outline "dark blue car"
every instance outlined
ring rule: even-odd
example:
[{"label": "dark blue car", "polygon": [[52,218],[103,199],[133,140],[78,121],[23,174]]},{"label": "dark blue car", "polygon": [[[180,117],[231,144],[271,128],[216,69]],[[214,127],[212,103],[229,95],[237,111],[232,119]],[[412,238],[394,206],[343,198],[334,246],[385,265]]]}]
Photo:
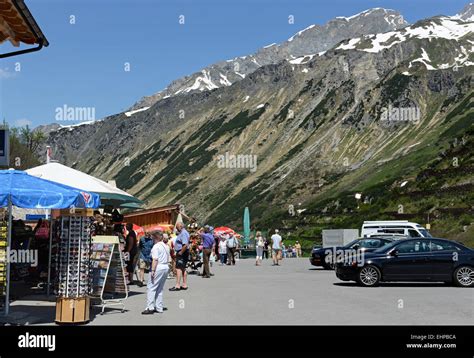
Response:
[{"label": "dark blue car", "polygon": [[335,260],[333,260],[332,256],[335,256],[334,253],[340,250],[359,250],[363,252],[370,252],[390,243],[395,239],[392,237],[375,237],[357,239],[351,242],[345,246],[339,247],[325,247],[327,248],[317,247],[313,248],[312,253],[310,259],[310,263],[314,266],[321,266],[328,270],[335,268]]},{"label": "dark blue car", "polygon": [[366,253],[357,259],[352,258],[336,264],[336,274],[339,279],[346,281],[355,281],[364,286],[369,287],[378,285],[381,281],[385,282],[392,281],[411,281],[444,282],[463,287],[474,287],[474,250],[470,249],[459,243],[450,240],[430,238],[418,238],[396,241],[370,253]]}]

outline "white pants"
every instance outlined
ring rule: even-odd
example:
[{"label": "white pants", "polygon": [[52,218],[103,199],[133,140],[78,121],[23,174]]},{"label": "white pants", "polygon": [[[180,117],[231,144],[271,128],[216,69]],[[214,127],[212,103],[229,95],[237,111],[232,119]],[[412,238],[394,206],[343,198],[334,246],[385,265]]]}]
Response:
[{"label": "white pants", "polygon": [[258,260],[262,260],[263,258],[263,249],[265,248],[261,247],[258,247],[257,245],[256,252],[256,259]]},{"label": "white pants", "polygon": [[163,291],[164,287],[168,274],[169,269],[167,265],[157,265],[155,273],[153,283],[151,277],[152,273],[150,271],[150,275],[147,286],[147,310],[156,310],[162,313],[163,309]]}]

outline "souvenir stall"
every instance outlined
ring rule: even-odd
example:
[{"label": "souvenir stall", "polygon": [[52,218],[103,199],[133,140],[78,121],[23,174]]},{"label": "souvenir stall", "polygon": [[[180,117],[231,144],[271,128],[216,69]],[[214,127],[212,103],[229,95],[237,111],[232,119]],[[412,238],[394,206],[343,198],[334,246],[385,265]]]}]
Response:
[{"label": "souvenir stall", "polygon": [[[91,235],[99,235],[114,236],[118,233],[122,234],[123,227],[125,223],[124,216],[119,212],[118,208],[139,208],[143,202],[124,191],[116,187],[113,182],[109,183],[82,172],[53,161],[48,159],[48,163],[43,165],[26,170],[27,173],[33,176],[76,188],[99,195],[102,210],[95,210],[90,214],[91,224]],[[49,256],[51,262],[52,260],[55,238],[52,230],[50,236],[50,251]],[[47,292],[49,296],[52,279],[51,269],[55,265],[49,265]],[[57,211],[51,216],[58,216]]]},{"label": "souvenir stall", "polygon": [[[64,216],[60,217],[60,227],[59,261],[57,265],[59,273],[57,308],[58,306],[60,311],[73,310],[73,317],[72,322],[82,322],[88,319],[89,270],[88,247],[90,247],[90,234],[87,217],[93,210],[80,208],[96,208],[100,206],[100,199],[98,195],[71,187],[32,176],[22,171],[10,170],[1,170],[0,175],[0,207],[8,207],[8,220],[0,222],[0,242],[4,243],[0,247],[5,248],[0,254],[0,266],[4,283],[1,290],[5,298],[4,311],[5,315],[9,315],[10,277],[11,261],[17,251],[12,250],[12,206],[23,208],[66,209],[61,212]],[[82,309],[81,320],[74,321],[74,312]]]}]

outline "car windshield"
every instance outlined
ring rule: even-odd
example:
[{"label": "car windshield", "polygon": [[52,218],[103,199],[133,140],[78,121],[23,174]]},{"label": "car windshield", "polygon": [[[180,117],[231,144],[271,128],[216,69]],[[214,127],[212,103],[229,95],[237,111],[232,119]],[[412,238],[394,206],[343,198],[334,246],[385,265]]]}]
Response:
[{"label": "car windshield", "polygon": [[431,238],[432,236],[426,229],[422,228],[418,228],[418,231],[424,236],[422,237],[427,237]]},{"label": "car windshield", "polygon": [[401,241],[393,241],[395,242],[391,242],[386,245],[382,246],[374,251],[375,253],[380,252],[384,252],[388,251],[393,247],[399,243]]},{"label": "car windshield", "polygon": [[351,248],[356,244],[361,241],[363,240],[357,239],[344,246],[347,248]]},{"label": "car windshield", "polygon": [[360,245],[361,248],[379,248],[385,245],[388,241],[386,240],[381,239],[377,239],[373,238],[375,239],[369,239],[361,240]]}]

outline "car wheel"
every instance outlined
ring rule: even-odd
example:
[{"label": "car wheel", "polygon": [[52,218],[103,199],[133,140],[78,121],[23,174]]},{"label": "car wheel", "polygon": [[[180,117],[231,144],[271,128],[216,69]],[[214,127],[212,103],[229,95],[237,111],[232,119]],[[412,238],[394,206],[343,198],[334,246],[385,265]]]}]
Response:
[{"label": "car wheel", "polygon": [[378,268],[372,265],[368,265],[363,267],[359,270],[358,277],[357,275],[358,280],[357,280],[360,285],[367,287],[372,287],[377,286],[380,280],[381,276],[381,274]]},{"label": "car wheel", "polygon": [[325,263],[323,266],[324,269],[327,270],[335,270],[335,266],[336,265],[332,264]]},{"label": "car wheel", "polygon": [[455,270],[454,275],[454,282],[456,286],[463,287],[474,287],[474,268],[469,266],[460,266]]}]

